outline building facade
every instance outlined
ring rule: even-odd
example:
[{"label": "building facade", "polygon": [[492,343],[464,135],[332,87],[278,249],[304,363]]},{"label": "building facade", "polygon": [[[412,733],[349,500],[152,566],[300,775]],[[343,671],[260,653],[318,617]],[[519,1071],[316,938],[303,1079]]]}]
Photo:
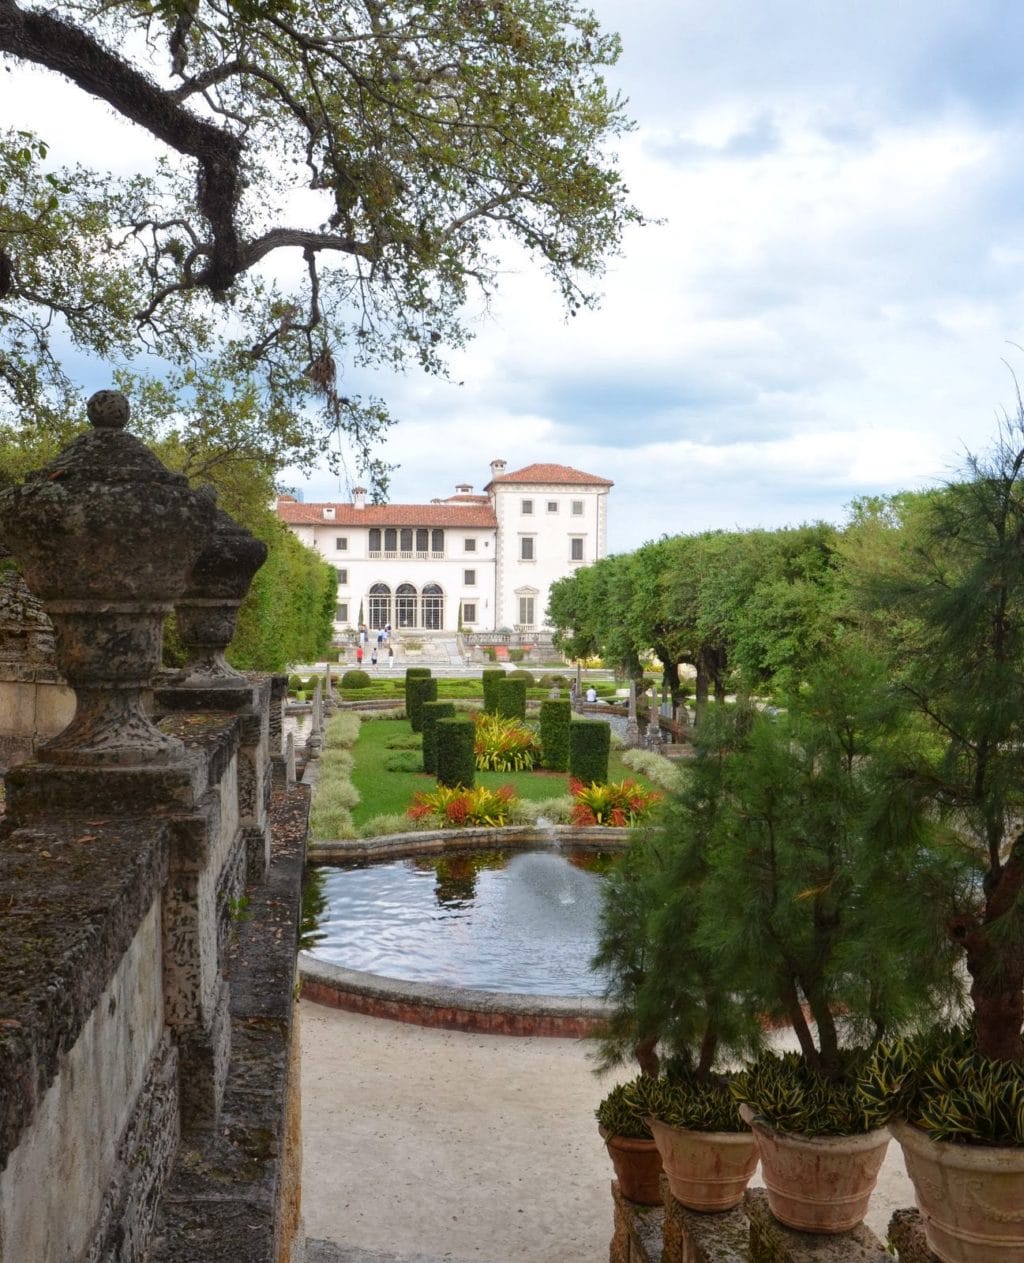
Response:
[{"label": "building facade", "polygon": [[607,503],[612,481],[562,465],[541,463],[508,473],[504,460],[491,461],[491,479],[479,495],[470,484],[457,484],[455,495],[420,505],[368,505],[364,489],[355,488],[352,503],[302,503],[287,495],[277,499],[278,518],[304,543],[318,552],[338,571],[336,631],[355,630],[361,619],[371,630],[390,626],[401,634],[466,631],[544,631],[549,589],[555,581],[604,556],[607,548]]}]

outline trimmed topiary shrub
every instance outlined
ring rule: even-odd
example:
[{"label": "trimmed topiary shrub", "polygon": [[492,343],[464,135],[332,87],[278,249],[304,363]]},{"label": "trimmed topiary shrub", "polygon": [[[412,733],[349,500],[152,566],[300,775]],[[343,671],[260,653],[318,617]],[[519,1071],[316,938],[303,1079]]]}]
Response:
[{"label": "trimmed topiary shrub", "polygon": [[461,786],[468,789],[474,785],[474,755],[475,725],[467,716],[436,720],[435,726],[436,748],[436,775],[439,783],[450,787]]},{"label": "trimmed topiary shrub", "polygon": [[455,718],[456,710],[453,702],[444,700],[438,701],[426,701],[421,709],[422,753],[422,770],[432,774],[436,773],[436,724],[439,719]]},{"label": "trimmed topiary shrub", "polygon": [[303,689],[303,681],[301,677],[296,674],[291,674],[288,678],[288,691],[291,693],[296,693]]},{"label": "trimmed topiary shrub", "polygon": [[408,677],[406,690],[407,702],[407,716],[413,732],[422,732],[422,708],[424,703],[435,701],[437,697],[437,680],[429,676]]},{"label": "trimmed topiary shrub", "polygon": [[317,674],[313,674],[308,677],[305,682],[304,687],[308,693],[312,696],[315,691],[317,684],[322,682]]},{"label": "trimmed topiary shrub", "polygon": [[563,688],[568,688],[570,683],[569,679],[563,674],[545,674],[540,677],[539,682],[540,687],[549,689],[554,687]]},{"label": "trimmed topiary shrub", "polygon": [[343,689],[360,689],[369,688],[372,683],[371,677],[364,671],[357,669],[352,669],[345,672],[342,676],[340,686]]},{"label": "trimmed topiary shrub", "polygon": [[573,719],[570,723],[569,746],[569,776],[585,785],[607,783],[610,743],[610,727],[608,723]]},{"label": "trimmed topiary shrub", "polygon": [[535,678],[532,672],[523,668],[519,668],[509,672],[507,678],[514,679],[521,679],[525,681],[528,688],[535,686]]},{"label": "trimmed topiary shrub", "polygon": [[548,699],[542,702],[540,709],[540,735],[542,750],[542,759],[544,767],[553,771],[567,771],[569,764],[569,746],[571,715],[571,709],[569,701]]},{"label": "trimmed topiary shrub", "polygon": [[410,714],[409,682],[411,679],[422,678],[429,678],[431,675],[431,669],[426,667],[407,667],[405,673],[405,678],[403,683],[406,713]]},{"label": "trimmed topiary shrub", "polygon": [[527,684],[525,680],[508,675],[505,679],[497,681],[495,686],[496,708],[496,714],[508,718],[525,719],[526,711],[526,692]]},{"label": "trimmed topiary shrub", "polygon": [[484,710],[490,713],[496,713],[497,707],[496,687],[498,682],[504,679],[506,675],[504,668],[485,668],[482,672],[482,678]]}]

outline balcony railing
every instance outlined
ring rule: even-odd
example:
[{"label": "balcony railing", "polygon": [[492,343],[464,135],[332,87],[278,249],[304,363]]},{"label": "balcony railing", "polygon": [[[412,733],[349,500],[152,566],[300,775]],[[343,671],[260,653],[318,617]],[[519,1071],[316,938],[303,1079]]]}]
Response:
[{"label": "balcony railing", "polygon": [[445,551],[397,550],[368,550],[368,558],[374,560],[420,560],[445,561],[447,556]]}]

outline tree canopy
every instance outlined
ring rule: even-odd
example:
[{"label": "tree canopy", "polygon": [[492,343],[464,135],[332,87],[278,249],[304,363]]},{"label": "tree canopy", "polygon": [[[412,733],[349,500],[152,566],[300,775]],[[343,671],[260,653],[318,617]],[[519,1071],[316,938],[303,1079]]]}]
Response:
[{"label": "tree canopy", "polygon": [[0,54],[59,74],[153,136],[155,167],[124,180],[50,162],[46,136],[0,134],[0,415],[10,420],[32,412],[46,423],[63,410],[70,385],[60,355],[62,341],[116,361],[144,348],[186,371],[209,357],[239,390],[259,388],[277,415],[315,395],[322,406],[303,429],[286,435],[289,460],[312,462],[337,430],[355,435],[372,481],[387,476],[370,455],[383,407],[344,392],[339,365],[414,363],[441,372],[444,352],[467,337],[464,311],[472,287],[489,297],[514,242],[547,271],[571,312],[595,300],[591,285],[628,222],[639,220],[607,146],[630,125],[601,74],[618,56],[618,40],[570,0],[269,0],[76,0],[52,10],[0,0]]}]

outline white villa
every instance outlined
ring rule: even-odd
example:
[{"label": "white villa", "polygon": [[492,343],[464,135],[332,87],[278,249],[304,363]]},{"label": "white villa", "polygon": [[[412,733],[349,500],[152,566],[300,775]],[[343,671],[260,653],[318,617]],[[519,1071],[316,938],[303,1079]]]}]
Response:
[{"label": "white villa", "polygon": [[425,504],[367,505],[365,489],[354,488],[352,503],[303,503],[284,495],[275,504],[280,519],[305,544],[315,549],[336,568],[338,577],[336,630],[355,630],[361,616],[370,629],[455,633],[460,625],[467,631],[543,631],[550,585],[579,567],[601,559],[606,553],[608,494],[613,482],[563,465],[540,463],[507,473],[505,460],[491,461],[491,479],[480,495],[468,484],[457,484],[455,495]]}]

